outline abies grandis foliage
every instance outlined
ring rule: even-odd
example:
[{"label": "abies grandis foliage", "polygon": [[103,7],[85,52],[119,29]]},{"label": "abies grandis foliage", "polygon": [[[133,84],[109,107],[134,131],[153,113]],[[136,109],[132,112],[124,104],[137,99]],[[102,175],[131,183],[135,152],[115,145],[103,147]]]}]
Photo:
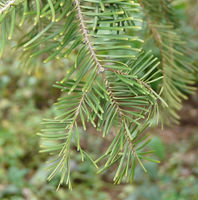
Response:
[{"label": "abies grandis foliage", "polygon": [[[177,112],[181,107],[182,100],[194,91],[194,73],[196,69],[193,65],[193,52],[188,47],[188,42],[184,40],[180,27],[180,21],[174,13],[173,1],[165,0],[40,0],[0,0],[0,27],[1,31],[0,50],[0,56],[2,56],[8,40],[16,40],[17,44],[15,49],[21,56],[21,65],[27,69],[32,69],[37,61],[41,60],[45,63],[68,59],[72,56],[72,65],[65,65],[64,78],[54,85],[63,92],[55,105],[58,112],[54,119],[43,120],[43,127],[39,134],[42,142],[41,151],[49,153],[48,167],[50,171],[49,180],[59,173],[61,184],[65,182],[71,189],[70,173],[72,151],[78,151],[81,156],[82,161],[90,162],[97,168],[98,172],[102,172],[113,166],[115,172],[114,181],[118,184],[122,181],[131,182],[134,177],[136,166],[140,165],[144,171],[148,171],[144,166],[144,161],[158,162],[149,155],[154,152],[146,148],[151,138],[146,134],[146,129],[159,123],[177,123],[179,118]],[[111,142],[105,152],[97,158],[92,158],[85,148],[81,148],[81,141],[82,127],[85,131],[89,124],[101,133],[98,137],[109,137]]]}]

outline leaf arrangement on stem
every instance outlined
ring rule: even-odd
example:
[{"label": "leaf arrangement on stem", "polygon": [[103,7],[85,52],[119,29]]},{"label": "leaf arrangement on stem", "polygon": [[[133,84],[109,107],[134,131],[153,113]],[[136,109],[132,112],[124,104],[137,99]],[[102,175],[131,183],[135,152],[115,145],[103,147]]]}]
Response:
[{"label": "leaf arrangement on stem", "polygon": [[[61,174],[59,187],[64,181],[71,189],[70,170],[71,152],[74,146],[81,155],[82,161],[87,158],[101,173],[115,164],[117,168],[114,178],[115,183],[119,183],[124,180],[129,183],[133,180],[136,166],[139,164],[145,172],[143,161],[159,162],[149,157],[153,151],[147,150],[146,146],[150,140],[149,136],[144,132],[146,128],[153,125],[157,125],[159,121],[170,121],[177,122],[178,118],[177,112],[181,107],[181,101],[194,91],[194,74],[195,68],[186,45],[179,33],[179,23],[169,0],[137,0],[133,1],[123,0],[3,0],[0,4],[1,42],[0,56],[2,56],[7,42],[15,36],[15,28],[28,27],[26,31],[17,44],[18,51],[23,48],[21,58],[23,67],[27,68],[35,63],[41,56],[45,55],[44,63],[67,58],[74,54],[75,59],[71,67],[66,66],[67,72],[62,80],[56,83],[55,87],[59,88],[63,94],[54,105],[59,112],[54,119],[42,122],[43,128],[39,134],[42,141],[41,152],[48,152],[52,157],[49,164],[50,174],[48,178],[50,180],[57,174]],[[80,123],[85,131],[88,124],[92,124],[97,130],[101,132],[103,137],[111,137],[111,142],[105,153],[95,160],[81,147]],[[156,55],[152,54],[152,49],[157,49]]]}]

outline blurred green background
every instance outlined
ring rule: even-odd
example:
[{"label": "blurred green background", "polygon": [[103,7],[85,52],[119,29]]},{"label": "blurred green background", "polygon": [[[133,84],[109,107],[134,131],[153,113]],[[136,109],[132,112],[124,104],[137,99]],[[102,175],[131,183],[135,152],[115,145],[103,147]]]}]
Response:
[{"label": "blurred green background", "polygon": [[[38,153],[39,149],[39,138],[36,134],[40,128],[40,124],[43,118],[47,118],[54,115],[55,111],[52,106],[60,94],[59,90],[51,86],[56,82],[61,79],[65,71],[64,65],[70,63],[66,59],[63,64],[58,64],[52,63],[43,66],[39,61],[35,63],[36,68],[30,76],[20,67],[19,60],[16,56],[16,50],[10,48],[15,45],[11,42],[7,49],[6,56],[0,60],[0,200],[198,200],[198,150],[197,146],[198,140],[198,94],[193,95],[188,101],[184,102],[184,107],[180,113],[181,119],[180,125],[169,127],[165,127],[163,131],[159,128],[147,130],[154,137],[149,146],[157,152],[155,156],[161,161],[161,164],[146,163],[148,174],[143,173],[140,168],[137,168],[134,183],[130,185],[113,185],[112,180],[112,171],[108,171],[101,175],[97,175],[95,170],[89,162],[79,163],[80,158],[78,154],[73,151],[72,170],[73,191],[69,191],[66,187],[62,187],[56,192],[56,188],[58,181],[58,177],[49,183],[46,181],[47,173],[44,164],[48,155]],[[175,10],[182,20],[183,31],[189,38],[194,49],[198,44],[198,0],[180,0],[175,2]],[[82,132],[83,137],[82,144],[85,148],[95,156],[105,147],[105,142],[91,129],[86,133]]]}]

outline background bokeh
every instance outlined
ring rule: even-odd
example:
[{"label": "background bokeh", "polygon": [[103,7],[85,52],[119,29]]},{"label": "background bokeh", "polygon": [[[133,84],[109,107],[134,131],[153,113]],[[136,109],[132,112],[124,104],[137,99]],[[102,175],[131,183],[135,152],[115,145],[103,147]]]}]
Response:
[{"label": "background bokeh", "polygon": [[[198,94],[191,96],[188,101],[184,102],[184,106],[180,113],[181,119],[180,124],[166,127],[162,130],[159,128],[153,128],[147,131],[154,137],[149,146],[157,152],[155,156],[162,162],[160,164],[150,163],[145,164],[148,170],[147,175],[138,167],[133,184],[127,185],[123,184],[119,185],[113,185],[112,180],[112,171],[108,171],[101,175],[97,175],[95,170],[89,162],[79,163],[80,158],[78,154],[73,151],[72,170],[73,191],[69,191],[66,187],[62,187],[56,192],[56,187],[58,182],[58,178],[48,183],[46,179],[48,173],[45,168],[45,162],[48,156],[39,153],[39,138],[36,134],[39,130],[42,119],[52,116],[56,112],[52,106],[60,94],[58,89],[51,87],[57,80],[61,80],[65,70],[64,65],[69,65],[69,59],[59,64],[52,63],[43,66],[41,62],[35,63],[35,68],[32,74],[27,73],[28,70],[21,69],[19,59],[16,55],[16,49],[10,48],[15,45],[11,42],[7,49],[4,57],[0,61],[0,200],[197,200],[198,198],[198,135]],[[183,32],[188,37],[193,49],[198,49],[198,0],[178,0],[179,3],[175,3],[175,11],[180,17],[182,22]],[[103,149],[108,141],[103,141],[94,130],[90,128],[86,133],[82,131],[83,140],[82,145],[95,156],[99,154]]]}]

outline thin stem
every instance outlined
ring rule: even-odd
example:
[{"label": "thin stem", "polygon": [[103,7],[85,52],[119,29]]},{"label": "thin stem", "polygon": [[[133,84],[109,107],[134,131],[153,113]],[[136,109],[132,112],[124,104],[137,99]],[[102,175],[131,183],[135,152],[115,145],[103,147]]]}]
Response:
[{"label": "thin stem", "polygon": [[[110,87],[110,84],[105,74],[105,73],[102,74],[104,81],[105,79],[105,82],[107,89],[108,92],[111,100],[113,104],[117,107],[118,113],[120,117],[122,124],[124,124],[124,127],[128,126],[127,125],[125,119],[124,114],[120,108],[119,104],[116,100],[112,91]],[[124,133],[124,134],[129,144],[134,155],[137,159],[140,164],[146,173],[146,170],[143,165],[137,154],[135,149],[133,143],[127,133],[126,127]]]},{"label": "thin stem", "polygon": [[89,52],[90,50],[91,55],[95,62],[98,68],[98,73],[104,72],[105,69],[104,68],[100,63],[96,55],[95,51],[94,51],[89,37],[87,28],[86,28],[85,24],[81,10],[80,6],[80,2],[78,0],[74,0],[75,6],[76,4],[77,12],[77,16],[79,20],[81,25],[81,29],[84,36],[84,44],[85,42],[88,46]]},{"label": "thin stem", "polygon": [[0,10],[0,14],[1,14],[8,8],[18,0],[11,0],[7,2],[6,2],[2,8]]},{"label": "thin stem", "polygon": [[[167,107],[168,107],[167,103],[150,87],[147,83],[135,77],[132,78],[135,80],[143,86],[156,97],[160,100],[161,100],[162,103]],[[128,75],[128,72],[123,72],[119,70],[109,69],[107,70],[109,71],[113,71],[111,72],[117,73],[121,75]]]},{"label": "thin stem", "polygon": [[[153,35],[155,41],[159,48],[162,58],[162,63],[161,61],[162,66],[164,66],[165,59],[164,55],[164,51],[162,45],[162,41],[163,43],[161,36],[158,32],[156,28],[152,25],[152,22],[147,11],[146,10],[144,5],[142,1],[143,0],[139,0],[139,3],[143,10],[145,14],[146,18],[148,22],[148,24]],[[163,73],[164,75],[164,69],[165,71],[164,67],[162,67]]]}]

